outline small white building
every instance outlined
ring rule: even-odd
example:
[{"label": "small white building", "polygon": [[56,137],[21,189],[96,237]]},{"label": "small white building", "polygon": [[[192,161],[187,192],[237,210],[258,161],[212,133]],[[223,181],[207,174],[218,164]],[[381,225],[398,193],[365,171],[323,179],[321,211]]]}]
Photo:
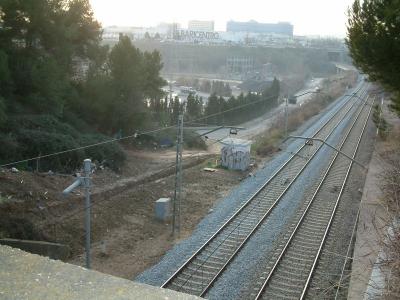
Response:
[{"label": "small white building", "polygon": [[240,170],[244,171],[249,167],[250,161],[250,155],[251,141],[241,139],[233,138],[227,138],[221,141],[223,146],[221,150],[221,162],[222,166],[235,170]]}]

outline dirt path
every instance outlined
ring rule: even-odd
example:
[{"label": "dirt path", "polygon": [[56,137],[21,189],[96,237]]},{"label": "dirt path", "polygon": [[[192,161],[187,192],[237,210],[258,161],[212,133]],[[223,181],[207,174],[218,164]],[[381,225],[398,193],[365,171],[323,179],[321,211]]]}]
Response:
[{"label": "dirt path", "polygon": [[[93,176],[92,239],[92,264],[94,269],[106,273],[130,279],[157,262],[176,242],[171,237],[171,224],[158,222],[154,217],[154,202],[161,197],[172,197],[174,186],[174,170],[175,154],[174,149],[140,151],[127,149],[127,163],[119,174],[106,169],[98,169]],[[27,239],[44,239],[64,243],[71,246],[72,256],[69,262],[84,266],[84,217],[83,192],[78,190],[66,199],[61,196],[61,191],[73,181],[73,177],[41,175],[24,172],[13,173],[8,170],[2,170],[0,176],[0,236]],[[183,177],[182,238],[189,236],[195,227],[215,203],[235,187],[248,173],[238,172],[219,169],[214,173],[204,172],[202,168],[215,166],[219,149],[216,145],[207,151],[184,151],[185,163]]]},{"label": "dirt path", "polygon": [[[93,223],[94,243],[92,248],[93,262],[93,268],[102,272],[126,278],[133,278],[150,266],[156,263],[175,242],[171,237],[171,224],[155,221],[153,208],[155,200],[161,197],[171,197],[173,193],[174,177],[170,176],[165,178],[154,181],[128,189],[105,200],[98,199],[97,201],[104,201],[101,205],[93,209],[94,219]],[[184,171],[183,206],[183,225],[181,239],[189,236],[194,228],[216,201],[228,193],[234,187],[245,174],[218,169],[216,173],[209,173],[202,171],[204,164],[189,168]],[[75,264],[84,265],[83,254],[78,254],[69,261]],[[81,220],[83,216],[77,216],[76,221]]]},{"label": "dirt path", "polygon": [[[378,283],[371,283],[371,274],[382,247],[382,242],[387,232],[387,227],[389,215],[386,210],[386,205],[384,201],[381,189],[382,185],[382,173],[391,168],[390,164],[385,160],[386,153],[393,151],[397,151],[396,146],[388,139],[386,140],[378,139],[371,161],[368,167],[368,172],[362,197],[360,209],[360,216],[357,227],[356,240],[354,248],[351,278],[348,295],[348,299],[352,299],[357,300],[373,298],[375,295],[368,295],[369,292],[380,293]],[[385,103],[383,111],[383,116],[392,126],[391,131],[396,137],[400,131],[400,119],[390,111]]]},{"label": "dirt path", "polygon": [[[239,130],[235,137],[243,139],[253,139],[257,136],[263,134],[267,130],[273,129],[276,124],[280,123],[284,126],[283,120],[285,112],[285,103],[281,103],[279,106],[274,108],[263,116],[257,118],[239,125],[237,126],[245,128],[244,130]],[[290,119],[290,112],[315,99],[315,93],[306,93],[315,91],[315,88],[319,87],[323,84],[324,78],[316,78],[307,82],[304,88],[297,92],[296,95],[306,94],[299,97],[296,104],[288,104],[289,116]],[[227,128],[223,128],[206,135],[212,141],[217,141],[229,136],[230,130]],[[197,131],[202,134],[210,130],[208,129],[202,129]],[[329,90],[334,86],[334,84],[330,84]],[[219,144],[213,148],[220,149]],[[277,121],[282,120],[282,123]]]},{"label": "dirt path", "polygon": [[[118,174],[106,169],[96,171],[93,176],[92,217],[92,260],[93,268],[102,272],[130,279],[158,261],[175,242],[171,237],[171,224],[158,222],[154,216],[154,202],[161,197],[169,197],[173,196],[174,180],[174,170],[175,154],[172,149],[159,151],[127,151],[128,160],[125,168]],[[61,191],[73,181],[73,177],[42,175],[25,172],[14,173],[9,170],[2,170],[0,174],[0,237],[11,237],[24,239],[49,240],[69,244],[72,250],[72,256],[69,262],[84,266],[84,220],[83,191],[78,190],[67,198],[61,197]],[[183,225],[181,239],[189,236],[194,228],[219,198],[225,195],[247,174],[219,169],[214,173],[203,172],[203,167],[215,165],[215,155],[202,151],[185,151],[183,178],[184,183],[183,194]]]}]

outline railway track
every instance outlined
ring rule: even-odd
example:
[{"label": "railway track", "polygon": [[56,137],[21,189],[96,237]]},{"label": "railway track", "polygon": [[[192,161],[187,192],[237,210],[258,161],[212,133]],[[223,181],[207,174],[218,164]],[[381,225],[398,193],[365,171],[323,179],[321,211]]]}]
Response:
[{"label": "railway track", "polygon": [[[228,221],[165,282],[162,287],[200,296],[203,296],[209,289],[246,242],[267,217],[283,196],[290,187],[300,175],[321,148],[321,145],[316,144],[309,146],[303,146],[288,159],[259,190],[250,197]],[[355,115],[350,113],[358,107],[358,100],[359,94],[348,98],[330,119],[325,122],[313,137],[325,140],[329,138],[344,118],[351,114],[352,118]],[[363,92],[361,86],[357,92]]]},{"label": "railway track", "polygon": [[[340,154],[336,153],[333,158],[322,179],[312,196],[304,202],[303,208],[299,211],[288,232],[281,240],[279,245],[275,250],[258,282],[259,288],[255,287],[257,292],[251,295],[251,299],[303,299],[305,296],[332,223],[353,163],[347,158]],[[341,143],[340,150],[354,159],[371,113],[373,98],[360,110]]]},{"label": "railway track", "polygon": [[[359,190],[364,186],[366,174],[361,174],[363,171],[356,167],[351,169],[348,179],[345,186],[333,220],[331,226],[320,255],[306,294],[306,299],[348,299],[348,291],[352,271],[351,268],[352,263],[351,254],[354,243],[354,236],[359,215],[358,211],[362,195]],[[372,141],[364,137],[359,146],[360,149],[365,149],[366,151],[358,152],[356,158],[359,160],[368,161],[373,150],[371,146]],[[365,131],[364,135],[370,132],[375,131],[373,122],[369,122]]]}]

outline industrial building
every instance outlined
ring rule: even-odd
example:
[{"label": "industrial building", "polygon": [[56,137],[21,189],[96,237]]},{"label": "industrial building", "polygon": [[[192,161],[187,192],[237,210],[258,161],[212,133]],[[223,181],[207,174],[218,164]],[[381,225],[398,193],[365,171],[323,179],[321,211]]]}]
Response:
[{"label": "industrial building", "polygon": [[198,31],[209,32],[213,32],[214,30],[214,21],[206,21],[194,20],[190,20],[188,23],[188,30],[191,31]]},{"label": "industrial building", "polygon": [[227,32],[246,32],[251,33],[272,34],[276,34],[289,36],[293,37],[293,25],[287,22],[269,23],[259,23],[253,20],[246,22],[227,21]]}]

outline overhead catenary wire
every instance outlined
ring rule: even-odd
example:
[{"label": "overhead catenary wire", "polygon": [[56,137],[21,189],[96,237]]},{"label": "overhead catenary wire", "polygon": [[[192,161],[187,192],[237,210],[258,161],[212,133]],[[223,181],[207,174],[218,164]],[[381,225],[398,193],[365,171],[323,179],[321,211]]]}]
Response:
[{"label": "overhead catenary wire", "polygon": [[[141,135],[149,134],[159,132],[170,129],[176,128],[176,125],[170,125],[172,126],[163,127],[143,132],[136,133],[119,138],[115,138],[108,140],[88,145],[81,146],[56,152],[20,160],[7,163],[0,165],[0,168],[2,168],[27,162],[36,160],[60,155],[72,152],[86,149],[99,146],[124,140],[132,138],[136,138]],[[248,103],[232,108],[219,112],[205,116],[191,121],[187,121],[186,124],[190,124],[195,122],[219,115],[232,111],[240,109],[244,107],[253,105],[273,98],[277,96],[272,96],[270,97],[264,98],[260,100]]]},{"label": "overhead catenary wire", "polygon": [[[207,146],[211,146],[215,144],[220,142],[228,136],[231,134],[227,134],[221,138],[216,140],[212,143]],[[160,170],[159,172],[162,172],[167,170],[170,168],[176,167],[176,163],[175,162],[170,165]],[[80,212],[81,211],[78,211],[73,214],[62,219],[61,221],[68,219],[74,216]],[[190,155],[183,158],[184,160],[200,154],[199,151],[198,153],[194,153]],[[97,201],[92,203],[91,206],[97,205],[103,202],[103,200],[99,201]],[[170,127],[165,127],[168,128],[172,128],[177,126],[168,126]],[[152,129],[151,133],[152,132],[156,132],[157,131]],[[129,137],[124,137],[120,139],[128,138]],[[115,139],[113,141],[117,140],[119,139]],[[144,133],[139,133],[142,134],[146,134]],[[149,130],[148,132],[145,133],[147,133],[150,132]],[[157,130],[158,132],[159,131],[161,130]],[[83,211],[83,210],[84,209],[80,210]],[[224,112],[219,112],[222,113]]]},{"label": "overhead catenary wire", "polygon": [[[85,210],[85,207],[67,216],[61,220],[62,223],[58,222],[56,223],[51,223],[47,225],[49,225],[54,226],[53,227],[57,225],[64,225],[64,222],[69,219],[77,215]],[[88,208],[91,208],[95,206],[106,207],[103,203],[104,202],[109,199],[107,198],[102,198],[104,199],[94,202],[91,203]],[[224,139],[230,135],[228,135],[214,141],[210,144],[207,146],[211,146],[220,142]],[[160,172],[164,171],[168,169],[176,166],[176,163],[173,163],[173,164],[167,167],[160,170]],[[183,159],[191,158],[192,157],[199,154],[200,153],[194,153],[184,158]],[[87,233],[85,232],[84,234],[80,236],[81,239],[86,238]],[[44,228],[47,224],[43,224],[43,225],[38,228]]]},{"label": "overhead catenary wire", "polygon": [[176,127],[174,126],[167,126],[169,127],[165,127],[147,131],[146,132],[136,133],[126,136],[112,139],[92,144],[78,147],[60,151],[43,155],[21,160],[8,163],[0,165],[0,169],[1,168],[22,163],[32,161],[37,159],[41,159],[64,154],[76,151],[90,148],[107,144],[131,138],[135,138],[141,135],[153,133],[158,132]]},{"label": "overhead catenary wire", "polygon": [[[103,206],[102,203],[103,201],[108,199],[104,199],[103,199],[97,202],[93,203],[89,206],[91,207],[95,205],[99,205]],[[226,137],[219,139],[209,145],[210,146],[219,142],[225,138]],[[199,155],[199,153],[194,153],[190,155],[185,158],[189,158],[196,155]],[[68,217],[62,220],[65,220],[73,216],[78,214],[80,212],[77,212],[71,216]],[[169,168],[174,166],[177,164],[174,164],[170,166],[166,168]],[[50,225],[56,225],[56,223],[52,224]],[[174,127],[176,126],[172,126],[170,127]],[[113,204],[111,203],[110,203],[111,205]]]},{"label": "overhead catenary wire", "polygon": [[276,95],[268,97],[264,98],[263,98],[259,100],[250,102],[251,103],[246,103],[242,105],[237,106],[226,110],[211,114],[189,121],[185,121],[185,124],[190,124],[206,119],[216,116],[232,111],[243,108],[244,107],[252,105],[266,101],[277,97]]},{"label": "overhead catenary wire", "polygon": [[[50,225],[60,225],[64,224],[61,222],[64,222],[69,219],[72,218],[85,210],[85,208],[82,208],[60,219],[59,222],[47,224],[44,224],[38,228],[43,229],[45,226]],[[89,207],[91,208],[98,205],[103,207],[105,206],[101,204],[109,199],[108,198],[104,198],[104,199],[92,202]],[[171,168],[176,167],[176,163],[175,162],[158,171],[163,172]],[[214,141],[207,146],[211,146],[216,144],[220,142],[228,136],[229,136],[229,134],[227,135]],[[187,159],[195,156],[200,154],[200,152],[196,152],[198,153],[193,153],[185,157],[183,157],[183,160],[187,160]],[[84,234],[83,237],[85,236]]]}]

